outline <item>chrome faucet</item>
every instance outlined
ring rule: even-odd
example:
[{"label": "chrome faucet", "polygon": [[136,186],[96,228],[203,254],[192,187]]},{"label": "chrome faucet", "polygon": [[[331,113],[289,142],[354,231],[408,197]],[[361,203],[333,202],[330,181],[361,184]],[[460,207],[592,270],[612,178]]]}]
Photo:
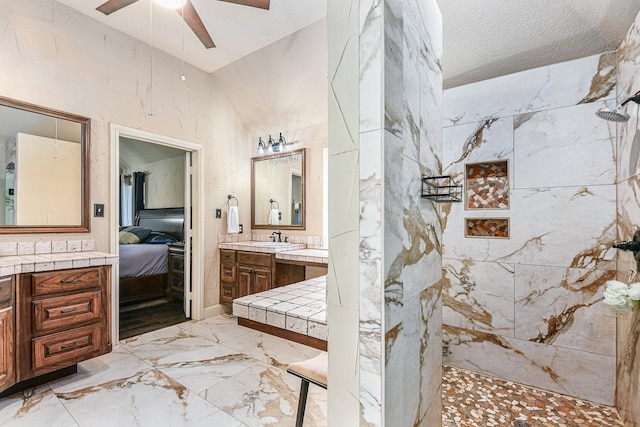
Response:
[{"label": "chrome faucet", "polygon": [[[271,238],[273,242],[282,242],[281,238],[282,232],[279,231],[277,232],[274,231],[271,235]],[[277,239],[276,241],[276,237],[277,235]]]}]

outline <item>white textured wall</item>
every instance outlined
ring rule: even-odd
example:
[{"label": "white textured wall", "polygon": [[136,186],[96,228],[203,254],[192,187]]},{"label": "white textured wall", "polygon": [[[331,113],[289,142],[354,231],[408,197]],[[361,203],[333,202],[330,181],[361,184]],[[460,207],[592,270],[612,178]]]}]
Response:
[{"label": "white textured wall", "polygon": [[185,158],[183,156],[166,159],[156,162],[143,164],[136,170],[147,171],[150,173],[146,176],[147,185],[147,208],[183,207],[185,194],[184,190],[185,186]]},{"label": "white textured wall", "polygon": [[[248,136],[228,98],[209,75],[187,66],[185,83],[180,80],[181,61],[155,49],[153,59],[153,107],[150,95],[150,50],[148,46],[52,0],[0,1],[0,18],[0,94],[10,97],[91,118],[91,203],[108,203],[110,186],[116,184],[117,177],[109,177],[109,124],[113,123],[202,144],[204,158],[205,236],[216,236],[223,232],[223,221],[214,219],[214,208],[226,206],[226,194],[233,193],[245,202],[240,211],[241,222],[249,223],[249,161],[251,154],[247,147]],[[205,306],[218,302],[217,239],[205,239]],[[97,250],[109,251],[109,217],[91,219],[91,232],[77,237],[95,239]],[[0,241],[68,239],[73,235],[2,235]],[[147,115],[152,109],[154,116]]]},{"label": "white textured wall", "polygon": [[[451,204],[446,212],[443,240],[443,314],[445,349],[445,363],[502,378],[606,404],[612,404],[615,384],[615,318],[601,301],[605,282],[615,276],[615,251],[610,247],[615,238],[616,208],[615,168],[615,126],[594,116],[601,105],[613,103],[616,80],[616,53],[612,52],[531,70],[447,90],[444,94],[444,172],[463,182],[465,164],[496,160],[508,160],[509,208],[501,210],[466,209],[463,203]],[[509,218],[511,236],[507,239],[464,237],[464,218]]]}]

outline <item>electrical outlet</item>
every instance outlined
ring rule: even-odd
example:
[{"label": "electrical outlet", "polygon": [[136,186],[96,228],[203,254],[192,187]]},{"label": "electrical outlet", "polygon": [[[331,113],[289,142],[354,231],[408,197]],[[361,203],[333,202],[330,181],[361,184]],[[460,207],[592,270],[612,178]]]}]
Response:
[{"label": "electrical outlet", "polygon": [[94,204],[94,217],[104,217],[104,204]]},{"label": "electrical outlet", "polygon": [[215,218],[217,219],[221,219],[222,217],[222,210],[220,209],[216,209],[215,214]]},{"label": "electrical outlet", "polygon": [[239,224],[239,234],[242,234],[243,232],[243,224]]}]

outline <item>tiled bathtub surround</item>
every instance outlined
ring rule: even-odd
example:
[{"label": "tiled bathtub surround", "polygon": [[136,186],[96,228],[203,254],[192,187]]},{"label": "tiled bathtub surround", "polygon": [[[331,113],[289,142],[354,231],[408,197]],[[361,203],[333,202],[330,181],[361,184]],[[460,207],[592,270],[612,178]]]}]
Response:
[{"label": "tiled bathtub surround", "polygon": [[[618,173],[617,186],[618,198],[617,207],[618,221],[617,240],[630,240],[640,224],[640,205],[638,201],[640,192],[640,159],[638,155],[640,148],[640,123],[638,119],[638,105],[630,101],[626,106],[626,111],[631,117],[629,121],[618,126],[618,156],[617,169]],[[616,405],[627,427],[640,427],[640,311],[617,318],[617,380]],[[618,98],[621,102],[640,89],[640,14],[633,25],[629,30],[618,51],[619,63]],[[636,262],[631,252],[620,252],[618,256],[617,279],[626,282],[630,270],[637,270]]]},{"label": "tiled bathtub surround", "polygon": [[[445,276],[443,287],[444,356],[445,363],[502,378],[610,405],[614,403],[615,341],[615,319],[602,302],[604,283],[615,276],[615,251],[610,247],[616,237],[615,125],[597,118],[594,113],[606,102],[614,103],[616,53],[612,52],[501,77],[445,91],[444,112],[445,116],[443,166],[445,174],[462,178],[466,164],[504,160],[509,164],[509,208],[498,213],[466,210],[459,204],[444,206],[443,265]],[[489,218],[498,216],[509,219],[510,239],[464,238],[464,217]]]},{"label": "tiled bathtub surround", "polygon": [[233,315],[293,332],[327,341],[326,298],[326,275],[294,284],[276,288],[263,292],[235,299],[233,303]]}]

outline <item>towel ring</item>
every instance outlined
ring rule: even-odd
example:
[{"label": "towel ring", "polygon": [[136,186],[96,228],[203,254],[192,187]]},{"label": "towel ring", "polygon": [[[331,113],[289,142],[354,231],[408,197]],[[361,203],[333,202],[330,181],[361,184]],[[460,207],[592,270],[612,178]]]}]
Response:
[{"label": "towel ring", "polygon": [[270,199],[271,207],[272,209],[273,207],[274,202],[276,205],[276,209],[279,209],[279,204],[276,200],[272,199]]},{"label": "towel ring", "polygon": [[239,202],[238,204],[238,199],[233,196],[234,195],[229,194],[228,196],[228,200],[227,205],[230,206],[232,205],[230,204],[232,199],[235,199],[236,201],[236,205],[234,206],[238,206]]}]

